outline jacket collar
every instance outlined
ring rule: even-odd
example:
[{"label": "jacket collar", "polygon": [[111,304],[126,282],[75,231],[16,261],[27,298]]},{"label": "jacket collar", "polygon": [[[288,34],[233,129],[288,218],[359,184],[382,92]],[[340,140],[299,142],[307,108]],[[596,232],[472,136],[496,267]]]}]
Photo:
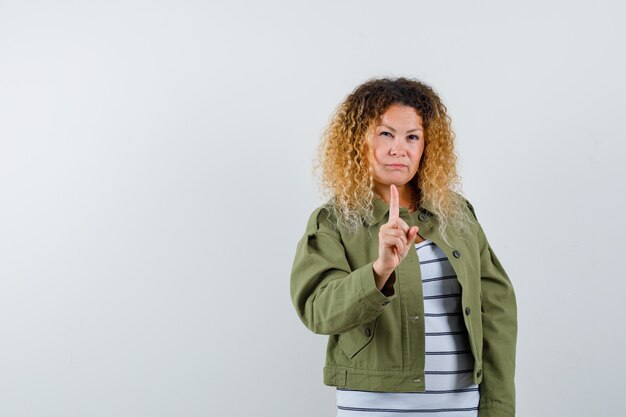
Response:
[{"label": "jacket collar", "polygon": [[[373,212],[373,216],[374,218],[373,223],[368,223],[368,225],[378,224],[389,211],[389,206],[379,195],[375,193],[373,204],[374,207]],[[435,215],[432,212],[422,206],[420,206],[417,210],[412,213],[409,213],[407,208],[401,207],[399,211],[401,216],[418,216],[421,214],[430,217]]]}]

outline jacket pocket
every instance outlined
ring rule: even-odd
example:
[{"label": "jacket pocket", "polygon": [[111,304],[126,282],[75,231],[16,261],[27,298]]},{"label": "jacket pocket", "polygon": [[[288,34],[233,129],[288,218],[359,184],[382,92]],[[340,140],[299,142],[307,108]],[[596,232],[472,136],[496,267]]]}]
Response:
[{"label": "jacket pocket", "polygon": [[378,317],[370,322],[355,328],[345,333],[340,334],[338,338],[338,343],[347,357],[351,359],[371,342],[374,337],[375,332],[378,321]]}]

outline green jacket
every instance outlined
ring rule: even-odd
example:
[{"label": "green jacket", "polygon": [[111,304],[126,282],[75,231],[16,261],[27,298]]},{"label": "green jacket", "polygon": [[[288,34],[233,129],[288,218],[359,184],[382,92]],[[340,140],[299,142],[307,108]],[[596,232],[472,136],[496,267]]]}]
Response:
[{"label": "green jacket", "polygon": [[[323,377],[325,385],[360,390],[406,392],[424,390],[425,340],[421,278],[417,251],[411,251],[391,275],[382,292],[376,288],[372,265],[378,256],[378,228],[387,222],[389,206],[378,196],[374,204],[375,223],[368,224],[351,236],[340,226],[336,226],[336,214],[328,202],[311,213],[304,234],[298,243],[291,273],[290,290],[293,304],[301,320],[313,333],[329,335]],[[480,389],[479,417],[515,416],[515,387],[514,382],[517,329],[517,312],[515,294],[509,278],[489,244],[471,204],[465,200],[472,215],[472,235],[464,240],[449,231],[446,236],[453,246],[446,245],[436,227],[438,218],[423,207],[410,214],[406,208],[400,208],[400,217],[410,226],[417,225],[421,236],[437,244],[448,257],[462,288],[462,310],[475,363],[473,379]]]}]

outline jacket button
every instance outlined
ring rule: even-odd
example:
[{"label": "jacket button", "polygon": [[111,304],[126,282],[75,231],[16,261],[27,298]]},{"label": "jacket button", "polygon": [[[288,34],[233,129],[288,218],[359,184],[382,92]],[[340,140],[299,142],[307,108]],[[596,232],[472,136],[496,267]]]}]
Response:
[{"label": "jacket button", "polygon": [[461,254],[458,250],[454,250],[453,252],[453,256],[457,258],[458,258],[462,255]]},{"label": "jacket button", "polygon": [[470,307],[466,307],[465,311],[466,315],[467,315],[469,316],[471,311]]},{"label": "jacket button", "polygon": [[480,368],[477,372],[477,377],[481,377],[482,373],[482,371]]},{"label": "jacket button", "polygon": [[427,220],[428,216],[426,214],[422,213],[420,213],[418,217],[419,219],[419,220],[423,221]]},{"label": "jacket button", "polygon": [[368,328],[366,328],[364,332],[364,333],[366,337],[370,337],[371,335],[371,330]]}]

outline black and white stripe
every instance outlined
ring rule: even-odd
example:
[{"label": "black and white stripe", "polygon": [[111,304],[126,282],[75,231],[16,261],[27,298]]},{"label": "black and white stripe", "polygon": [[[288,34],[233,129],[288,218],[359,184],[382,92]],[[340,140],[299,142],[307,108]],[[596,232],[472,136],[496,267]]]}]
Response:
[{"label": "black and white stripe", "polygon": [[359,416],[364,417],[414,416],[427,417],[477,417],[478,404],[480,395],[478,385],[473,383],[473,370],[474,362],[461,312],[461,289],[453,269],[444,252],[433,242],[427,240],[415,245],[420,263],[424,300],[425,348],[425,391],[405,393],[361,391],[337,388],[337,417]]}]

